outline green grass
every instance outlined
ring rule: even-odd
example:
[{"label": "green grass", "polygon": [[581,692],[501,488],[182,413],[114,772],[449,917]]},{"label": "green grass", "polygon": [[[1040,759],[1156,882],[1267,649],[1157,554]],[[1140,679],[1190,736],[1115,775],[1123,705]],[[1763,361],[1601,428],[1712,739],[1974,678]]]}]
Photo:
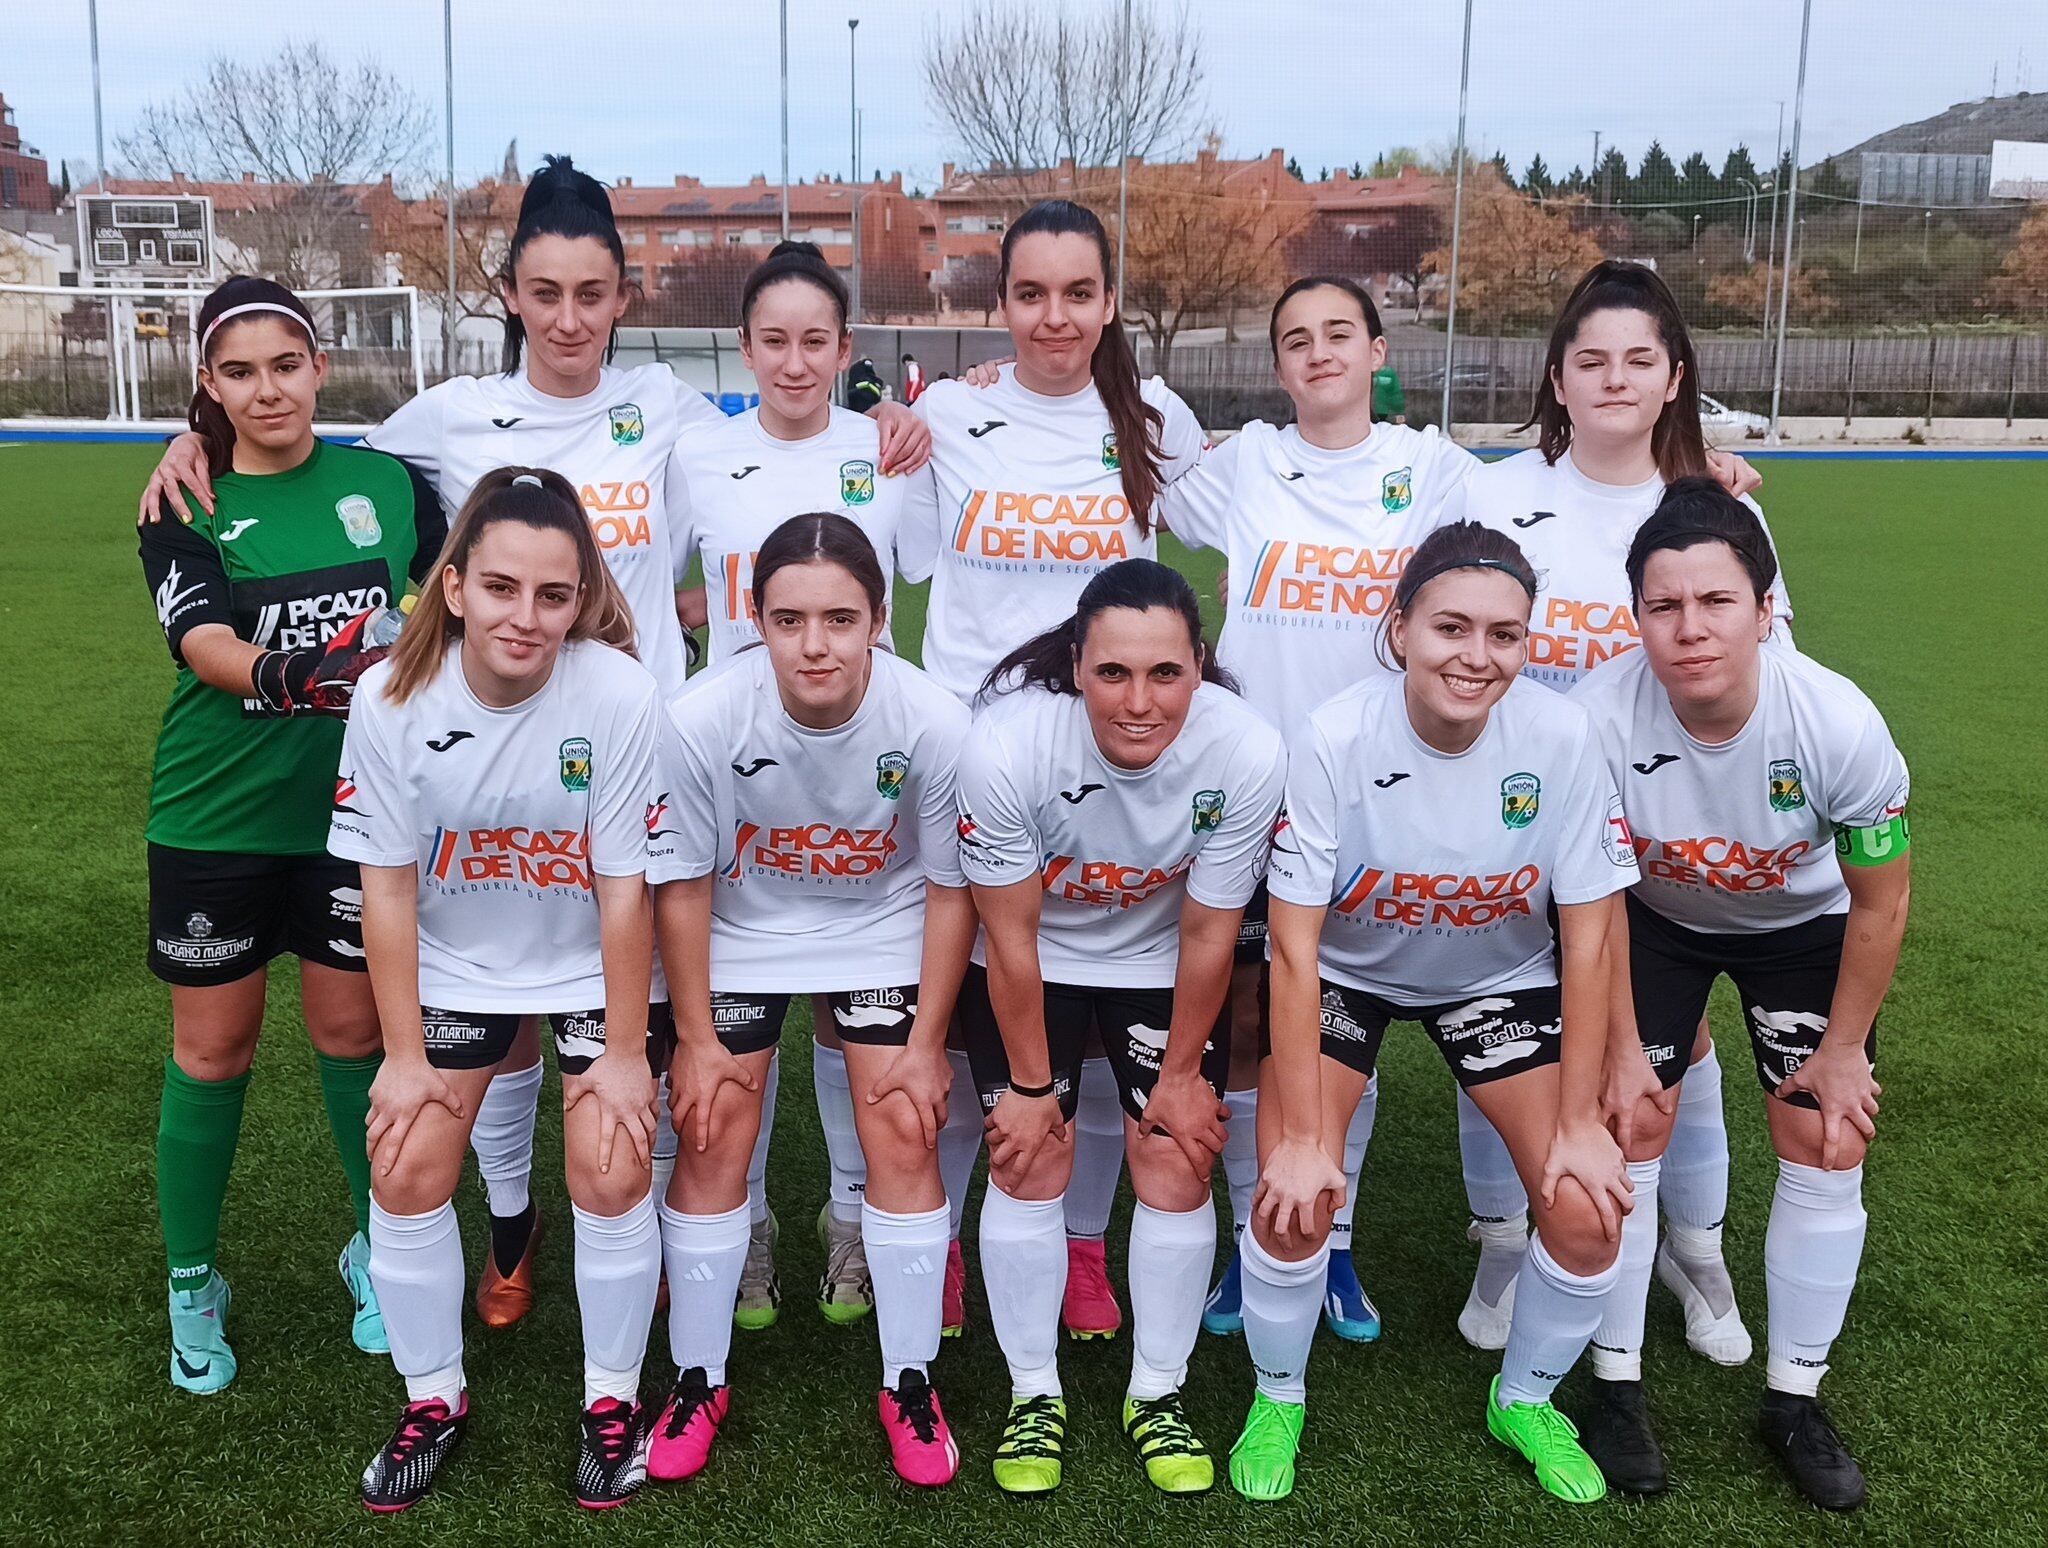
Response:
[{"label": "green grass", "polygon": [[[1793,580],[1801,645],[1859,681],[1884,709],[1915,771],[1918,891],[1903,966],[1884,1019],[1882,1136],[1869,1167],[1870,1246],[1828,1397],[1872,1478],[1872,1505],[1847,1522],[1796,1505],[1752,1435],[1760,1365],[1723,1372],[1686,1352],[1674,1303],[1653,1288],[1648,1371],[1677,1488],[1666,1501],[1577,1511],[1551,1503],[1483,1433],[1479,1408],[1494,1361],[1462,1345],[1452,1324],[1470,1272],[1447,1071],[1418,1034],[1393,1039],[1359,1224],[1359,1256],[1388,1328],[1379,1346],[1317,1345],[1305,1469],[1291,1502],[1257,1509],[1228,1494],[1170,1502],[1147,1491],[1115,1425],[1129,1346],[1071,1346],[1062,1354],[1073,1416],[1067,1486],[1048,1503],[1011,1504],[988,1481],[1006,1383],[977,1289],[966,1341],[944,1353],[937,1374],[968,1462],[959,1484],[937,1497],[913,1497],[889,1476],[871,1410],[877,1374],[871,1328],[829,1329],[807,1302],[822,1257],[808,1228],[825,1183],[804,1038],[792,1029],[769,1190],[784,1219],[785,1319],[769,1334],[735,1336],[736,1411],[708,1476],[591,1523],[567,1492],[579,1357],[567,1231],[544,1254],[539,1310],[510,1334],[469,1333],[477,1416],[467,1451],[426,1506],[401,1523],[370,1521],[353,1482],[400,1400],[388,1366],[353,1352],[332,1258],[350,1223],[286,966],[279,973],[225,1224],[241,1380],[212,1401],[170,1390],[151,1164],[168,994],[144,969],[143,829],[150,750],[171,674],[136,565],[130,514],[151,448],[0,447],[0,667],[9,758],[0,867],[0,1000],[11,1063],[0,1119],[0,1542],[749,1542],[1318,1542],[2040,1542],[2048,1501],[2039,1470],[2044,1359],[2043,977],[2048,910],[2037,876],[2048,809],[2036,672],[2048,657],[2038,553],[2048,465],[1767,462],[1764,498]],[[1735,1165],[1728,1254],[1761,1345],[1763,1231],[1774,1172],[1743,1050],[1726,1039]],[[1203,1339],[1189,1387],[1191,1413],[1221,1458],[1251,1389],[1241,1343]],[[546,1119],[536,1180],[543,1207],[565,1224],[557,1120]],[[478,1192],[460,1197],[474,1264],[484,1215]],[[901,638],[915,639],[922,598],[905,596]],[[658,1328],[649,1389],[669,1374]]]}]

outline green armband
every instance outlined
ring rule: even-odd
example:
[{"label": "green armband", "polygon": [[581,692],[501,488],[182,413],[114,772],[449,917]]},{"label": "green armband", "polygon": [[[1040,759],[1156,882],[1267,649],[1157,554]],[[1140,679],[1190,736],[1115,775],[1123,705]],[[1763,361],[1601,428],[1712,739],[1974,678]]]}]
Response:
[{"label": "green armband", "polygon": [[1836,853],[1842,864],[1865,867],[1881,866],[1906,853],[1910,842],[1909,821],[1903,812],[1877,826],[1858,828],[1838,825],[1834,828]]}]

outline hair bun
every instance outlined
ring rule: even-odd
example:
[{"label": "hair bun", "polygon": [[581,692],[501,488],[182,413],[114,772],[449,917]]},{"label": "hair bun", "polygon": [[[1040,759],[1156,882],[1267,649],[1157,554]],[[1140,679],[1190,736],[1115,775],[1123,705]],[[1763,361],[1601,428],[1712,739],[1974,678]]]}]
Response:
[{"label": "hair bun", "polygon": [[800,257],[824,261],[824,256],[821,249],[816,243],[807,240],[787,239],[776,243],[768,255],[770,259],[788,256]]},{"label": "hair bun", "polygon": [[529,215],[557,200],[568,200],[586,207],[612,223],[615,219],[609,196],[603,184],[591,175],[576,168],[570,155],[545,155],[542,166],[531,176],[521,203],[520,219],[523,223]]}]

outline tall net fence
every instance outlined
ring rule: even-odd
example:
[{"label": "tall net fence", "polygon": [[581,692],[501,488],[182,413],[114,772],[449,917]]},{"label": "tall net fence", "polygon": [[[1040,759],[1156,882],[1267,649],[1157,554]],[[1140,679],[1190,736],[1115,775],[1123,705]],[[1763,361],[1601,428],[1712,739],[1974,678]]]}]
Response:
[{"label": "tall net fence", "polygon": [[[1308,0],[792,0],[721,9],[621,0],[565,36],[539,0],[371,1],[222,27],[221,6],[182,0],[103,0],[98,7],[105,164],[118,192],[198,191],[211,199],[221,269],[269,272],[301,288],[416,288],[419,331],[403,342],[362,343],[336,417],[375,417],[404,371],[379,373],[367,351],[423,344],[427,374],[496,369],[505,303],[498,287],[523,181],[545,153],[569,153],[612,186],[633,297],[622,341],[632,358],[666,359],[694,386],[741,403],[755,390],[732,336],[742,283],[784,235],[815,241],[855,291],[858,347],[897,392],[1003,352],[994,285],[1002,233],[1030,202],[1071,196],[1110,224],[1124,273],[1120,307],[1148,368],[1163,373],[1213,427],[1281,415],[1264,316],[1292,277],[1344,273],[1367,285],[1384,315],[1410,421],[1510,427],[1525,418],[1542,371],[1542,334],[1573,279],[1603,254],[1653,263],[1678,295],[1699,342],[1702,388],[1724,409],[1723,434],[1760,433],[1775,405],[1789,432],[1911,435],[1934,423],[2048,417],[2048,94],[2027,73],[2041,67],[2036,0],[1968,0],[1944,8],[1940,27],[1901,0],[1816,0],[1802,96],[1799,5],[1728,0],[1707,14],[1654,6],[1616,28],[1610,7],[1570,0],[1545,8],[1476,0],[1460,159],[1464,7],[1329,6]],[[55,207],[43,214],[23,198],[37,175],[0,134],[0,283],[70,287],[81,277],[75,230],[63,201],[98,183],[91,40],[78,7],[15,21],[0,76],[10,128],[34,146]],[[0,415],[110,414],[110,326],[145,418],[176,411],[191,389],[181,327],[155,318],[111,322],[106,302],[0,291]],[[1451,249],[1457,242],[1457,311],[1451,330]]]}]

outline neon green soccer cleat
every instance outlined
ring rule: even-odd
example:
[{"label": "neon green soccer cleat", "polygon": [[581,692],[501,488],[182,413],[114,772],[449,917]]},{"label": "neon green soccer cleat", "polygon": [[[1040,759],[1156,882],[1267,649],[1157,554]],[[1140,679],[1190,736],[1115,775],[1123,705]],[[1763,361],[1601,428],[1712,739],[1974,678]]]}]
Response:
[{"label": "neon green soccer cleat", "polygon": [[1049,1493],[1060,1485],[1066,1409],[1062,1399],[1045,1396],[1014,1398],[993,1463],[993,1476],[999,1488],[1015,1496]]},{"label": "neon green soccer cleat", "polygon": [[775,1261],[775,1253],[779,1235],[779,1223],[771,1210],[766,1219],[751,1226],[749,1244],[736,1297],[733,1319],[736,1327],[744,1331],[761,1331],[773,1325],[778,1318],[781,1292]]},{"label": "neon green soccer cleat", "polygon": [[1599,1501],[1607,1492],[1606,1482],[1597,1465],[1579,1443],[1577,1427],[1551,1403],[1515,1403],[1504,1407],[1498,1402],[1499,1376],[1490,1387],[1486,1417],[1489,1434],[1521,1455],[1532,1464],[1541,1487],[1558,1498],[1575,1504]]},{"label": "neon green soccer cleat", "polygon": [[171,1345],[170,1380],[175,1387],[200,1395],[218,1392],[235,1380],[237,1360],[225,1337],[225,1324],[231,1305],[231,1295],[226,1281],[216,1269],[201,1287],[193,1291],[169,1290]]},{"label": "neon green soccer cleat", "polygon": [[1123,1410],[1124,1431],[1137,1449],[1151,1483],[1162,1492],[1173,1494],[1201,1493],[1214,1486],[1213,1459],[1187,1422],[1180,1393],[1175,1391],[1157,1399],[1126,1398]]},{"label": "neon green soccer cleat", "polygon": [[1229,1454],[1229,1474],[1232,1485],[1245,1498],[1262,1502],[1285,1499],[1293,1491],[1300,1440],[1305,1420],[1305,1405],[1279,1402],[1262,1394],[1255,1394],[1243,1431]]},{"label": "neon green soccer cleat", "polygon": [[828,1260],[819,1284],[818,1307],[827,1322],[844,1326],[867,1316],[873,1311],[873,1289],[859,1222],[841,1222],[834,1216],[829,1202],[818,1216],[818,1234]]}]

